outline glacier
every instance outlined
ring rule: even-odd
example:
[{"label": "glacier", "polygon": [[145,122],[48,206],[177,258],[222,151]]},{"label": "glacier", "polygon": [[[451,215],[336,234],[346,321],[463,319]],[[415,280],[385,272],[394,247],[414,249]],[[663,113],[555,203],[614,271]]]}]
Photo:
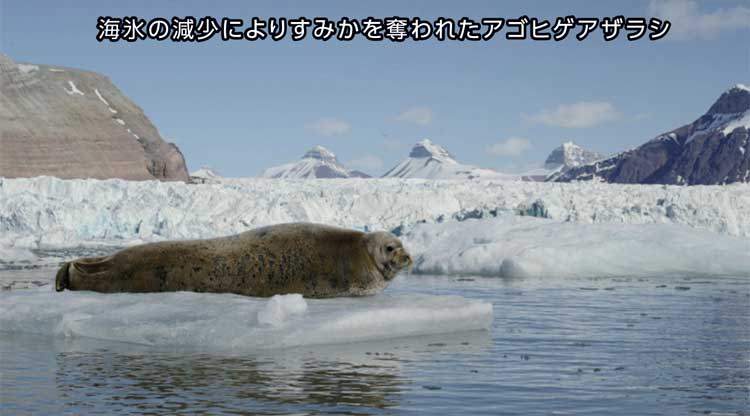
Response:
[{"label": "glacier", "polygon": [[0,328],[6,332],[26,333],[71,339],[88,338],[161,347],[193,348],[202,350],[243,352],[314,345],[350,343],[488,329],[492,321],[492,303],[455,296],[419,295],[407,294],[401,295],[315,300],[307,300],[298,295],[275,296],[269,299],[252,298],[237,295],[182,292],[143,294],[99,294],[91,292],[70,292],[54,293],[48,287],[0,294]]},{"label": "glacier", "polygon": [[[591,276],[643,276],[664,273],[695,273],[747,275],[750,244],[750,185],[706,186],[620,185],[597,183],[558,183],[491,181],[449,181],[410,179],[360,179],[292,180],[270,179],[218,179],[217,183],[195,185],[174,182],[107,180],[65,180],[49,177],[0,180],[0,263],[33,263],[36,251],[105,246],[118,247],[153,241],[217,237],[277,223],[307,221],[363,230],[389,230],[400,236],[416,260],[415,273],[479,274],[506,277],[560,275]],[[53,253],[50,264],[72,255]]]},{"label": "glacier", "polygon": [[750,237],[750,185],[708,186],[621,185],[597,183],[554,183],[491,181],[450,181],[407,179],[365,179],[291,180],[269,179],[221,179],[220,183],[195,185],[173,182],[78,179],[64,180],[51,177],[0,179],[0,240],[3,245],[28,248],[63,247],[103,243],[120,245],[134,242],[170,239],[201,238],[232,234],[260,226],[293,221],[308,221],[364,230],[405,230],[419,223],[458,221],[468,218],[486,218],[507,215],[533,216],[575,223],[677,224],[734,236]]}]

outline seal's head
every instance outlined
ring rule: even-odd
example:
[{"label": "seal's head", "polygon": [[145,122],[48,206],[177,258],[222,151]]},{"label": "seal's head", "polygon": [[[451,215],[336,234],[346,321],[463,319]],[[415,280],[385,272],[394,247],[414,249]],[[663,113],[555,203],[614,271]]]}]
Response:
[{"label": "seal's head", "polygon": [[393,235],[387,232],[373,232],[365,235],[365,241],[368,252],[375,263],[378,270],[386,280],[390,280],[394,278],[398,272],[408,267],[413,263],[410,255],[404,248],[400,240]]}]

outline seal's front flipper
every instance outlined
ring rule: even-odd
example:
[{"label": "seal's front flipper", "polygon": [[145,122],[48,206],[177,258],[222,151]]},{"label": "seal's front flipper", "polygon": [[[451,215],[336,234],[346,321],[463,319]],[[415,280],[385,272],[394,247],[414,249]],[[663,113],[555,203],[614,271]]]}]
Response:
[{"label": "seal's front flipper", "polygon": [[56,275],[55,283],[55,287],[56,291],[60,292],[69,287],[70,280],[69,275],[69,270],[70,262],[66,262],[61,266]]}]

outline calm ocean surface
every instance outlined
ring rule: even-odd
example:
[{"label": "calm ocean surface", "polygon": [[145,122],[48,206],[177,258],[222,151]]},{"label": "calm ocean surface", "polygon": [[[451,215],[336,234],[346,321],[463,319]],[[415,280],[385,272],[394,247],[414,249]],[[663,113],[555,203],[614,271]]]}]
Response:
[{"label": "calm ocean surface", "polygon": [[[167,351],[161,348],[80,338],[64,339],[0,331],[0,415],[45,414],[365,414],[490,415],[750,415],[750,279],[710,276],[691,278],[655,276],[651,278],[512,280],[443,276],[406,276],[387,289],[388,293],[453,294],[490,301],[495,306],[492,330],[387,340],[357,344],[318,346],[232,355],[192,350]],[[4,270],[1,278],[6,284],[16,273],[20,280],[50,281],[49,270]]]}]

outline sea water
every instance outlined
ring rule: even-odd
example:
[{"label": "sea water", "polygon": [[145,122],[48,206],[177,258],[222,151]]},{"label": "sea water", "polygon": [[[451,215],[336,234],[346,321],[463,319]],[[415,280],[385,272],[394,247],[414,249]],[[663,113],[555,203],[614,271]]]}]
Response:
[{"label": "sea water", "polygon": [[[506,279],[484,277],[407,275],[399,278],[382,294],[365,300],[307,300],[295,298],[273,304],[264,299],[253,305],[230,295],[161,294],[151,295],[107,295],[79,293],[85,301],[79,312],[102,311],[89,317],[89,327],[103,324],[118,313],[96,306],[97,298],[112,299],[112,309],[124,307],[122,315],[140,304],[127,298],[148,300],[150,307],[131,316],[131,332],[150,323],[166,322],[163,313],[175,312],[179,299],[191,302],[184,309],[191,322],[200,322],[201,312],[211,325],[187,327],[188,333],[179,344],[163,337],[141,338],[124,330],[99,333],[100,339],[80,335],[72,324],[72,333],[30,333],[17,320],[15,330],[6,331],[13,322],[6,317],[0,336],[0,414],[300,414],[319,413],[333,414],[681,415],[694,414],[741,415],[750,413],[750,278],[723,276],[672,276],[585,278],[548,276],[544,278]],[[300,322],[307,325],[360,311],[358,325],[364,325],[373,336],[355,340],[334,337],[265,348],[260,340],[250,348],[216,348],[218,343],[190,341],[190,336],[220,324],[208,310],[217,304],[234,302],[248,309],[246,326],[258,325],[258,336],[275,337],[285,328],[295,330]],[[0,305],[18,312],[20,297],[50,296],[52,269],[3,270],[0,277],[7,290],[0,293]],[[413,324],[414,310],[393,314],[377,312],[407,305],[412,298],[440,318],[424,327],[453,321],[442,333],[420,333],[392,338],[377,330],[382,320],[393,320],[396,329]],[[465,311],[468,304],[478,307],[462,319],[480,318],[483,303],[491,305],[488,329],[456,326],[449,313],[440,314],[442,303],[448,311]],[[36,315],[22,313],[15,318],[22,321]],[[30,301],[32,309],[46,308]],[[207,302],[202,313],[200,300]]]}]

